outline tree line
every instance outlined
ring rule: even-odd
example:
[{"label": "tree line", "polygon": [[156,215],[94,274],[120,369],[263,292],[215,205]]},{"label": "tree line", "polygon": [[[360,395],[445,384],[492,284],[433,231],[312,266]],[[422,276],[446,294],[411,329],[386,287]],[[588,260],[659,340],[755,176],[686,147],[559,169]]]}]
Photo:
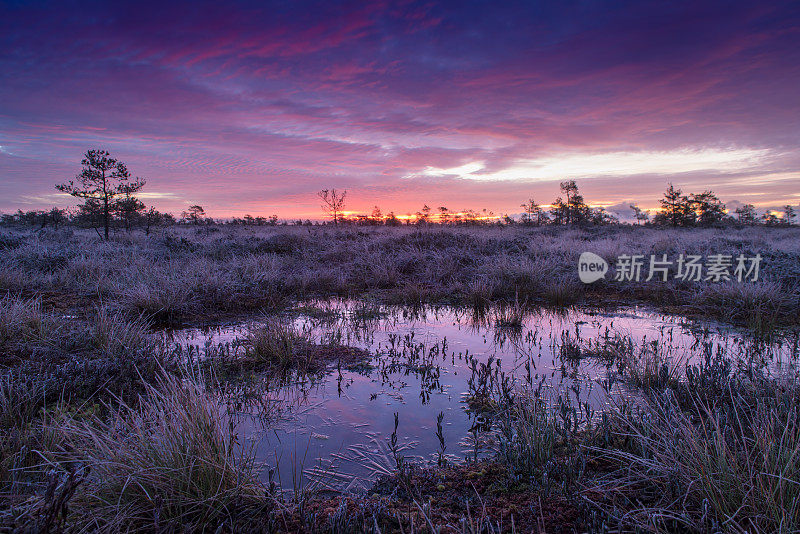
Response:
[{"label": "tree line", "polygon": [[[581,226],[621,224],[619,218],[602,207],[591,208],[586,202],[574,180],[560,182],[560,195],[548,206],[540,205],[532,198],[520,205],[523,211],[518,220],[508,216],[495,217],[492,212],[485,210],[479,213],[472,210],[453,212],[443,205],[434,211],[427,205],[413,215],[405,216],[405,224],[520,224],[530,226],[557,225],[572,225]],[[789,226],[794,224],[796,217],[795,208],[790,205],[782,206],[782,217],[770,212],[758,217],[755,206],[750,203],[740,206],[729,212],[719,198],[710,190],[686,195],[670,183],[660,202],[661,208],[651,219],[650,214],[635,204],[629,204],[636,225],[686,227],[707,227],[733,224],[744,225]],[[318,194],[324,214],[330,218],[332,224],[389,225],[404,224],[392,213],[383,217],[379,207],[375,207],[371,215],[342,216],[347,191],[324,190]]]},{"label": "tree line", "polygon": [[[69,211],[55,207],[49,210],[21,211],[0,216],[0,224],[59,228],[65,224],[94,228],[102,238],[108,239],[111,230],[142,228],[148,235],[153,227],[181,224],[199,225],[222,224],[250,226],[288,225],[289,221],[278,222],[277,214],[269,217],[246,215],[219,222],[208,216],[201,205],[190,205],[179,218],[147,206],[136,195],[146,186],[146,180],[131,176],[126,165],[103,150],[88,150],[81,162],[82,169],[75,179],[56,185],[56,189],[84,201]],[[600,207],[592,208],[586,202],[574,180],[560,182],[560,196],[544,207],[531,198],[519,206],[524,210],[518,220],[508,215],[498,216],[487,210],[452,211],[443,205],[433,209],[426,204],[414,214],[399,216],[392,211],[385,215],[377,205],[370,214],[348,214],[345,210],[347,191],[323,190],[317,193],[323,213],[329,218],[328,224],[339,225],[399,226],[404,225],[508,225],[519,224],[527,226],[560,225],[590,226],[620,224],[619,218]],[[686,194],[670,184],[660,202],[660,210],[651,218],[649,213],[630,203],[635,224],[680,227],[705,227],[735,224],[742,225],[790,226],[794,224],[796,213],[792,205],[783,206],[781,216],[769,212],[759,217],[753,204],[745,204],[730,211],[711,190]],[[316,224],[307,219],[290,221],[294,225],[309,225]]]}]

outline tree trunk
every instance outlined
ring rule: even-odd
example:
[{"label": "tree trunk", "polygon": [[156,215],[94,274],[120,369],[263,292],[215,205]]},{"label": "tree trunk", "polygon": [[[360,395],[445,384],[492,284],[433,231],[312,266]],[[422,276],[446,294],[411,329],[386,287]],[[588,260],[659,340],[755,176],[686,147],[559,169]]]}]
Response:
[{"label": "tree trunk", "polygon": [[108,200],[107,195],[104,199],[104,232],[105,240],[109,240],[109,211]]}]

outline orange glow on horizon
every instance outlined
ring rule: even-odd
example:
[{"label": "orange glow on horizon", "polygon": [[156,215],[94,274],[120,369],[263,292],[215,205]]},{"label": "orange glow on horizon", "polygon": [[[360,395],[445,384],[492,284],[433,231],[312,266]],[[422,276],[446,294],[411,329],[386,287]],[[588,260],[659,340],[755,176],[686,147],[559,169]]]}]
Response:
[{"label": "orange glow on horizon", "polygon": [[415,221],[426,219],[432,222],[442,222],[462,220],[479,221],[494,221],[499,220],[503,217],[490,212],[486,213],[480,212],[480,213],[467,210],[456,212],[447,211],[446,213],[437,212],[424,215],[420,212],[412,214],[408,213],[404,214],[396,214],[392,212],[378,216],[355,211],[343,211],[339,214],[343,219],[350,220],[370,220],[377,221],[379,220],[384,222],[393,218],[402,221]]}]

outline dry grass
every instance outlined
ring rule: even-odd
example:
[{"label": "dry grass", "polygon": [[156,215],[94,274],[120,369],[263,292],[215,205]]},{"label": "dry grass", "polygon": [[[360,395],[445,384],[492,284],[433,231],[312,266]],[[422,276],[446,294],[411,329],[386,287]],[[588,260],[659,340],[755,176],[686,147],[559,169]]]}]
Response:
[{"label": "dry grass", "polygon": [[739,392],[733,382],[721,396],[710,403],[694,393],[689,394],[692,409],[687,409],[668,396],[652,400],[644,418],[634,417],[629,413],[617,413],[622,435],[633,442],[630,449],[604,451],[626,466],[625,471],[617,474],[614,486],[627,496],[631,489],[639,488],[641,506],[632,505],[626,514],[626,520],[648,530],[668,530],[678,525],[690,529],[732,532],[797,532],[800,527],[800,429],[798,422],[797,384],[782,392],[779,384],[768,384],[769,391]]},{"label": "dry grass", "polygon": [[791,314],[793,310],[798,310],[797,290],[793,288],[788,288],[774,281],[757,284],[744,284],[732,282],[710,285],[695,295],[692,302],[699,311],[710,308],[718,310],[718,314],[723,318],[734,323],[745,325],[756,331],[762,332],[771,330],[775,325],[781,323],[784,316]]},{"label": "dry grass", "polygon": [[[500,228],[213,228],[172,228],[149,238],[135,233],[104,243],[88,232],[0,233],[0,292],[0,346],[4,369],[0,379],[0,483],[4,500],[0,520],[11,528],[38,530],[53,527],[117,531],[246,530],[277,504],[258,482],[252,456],[240,447],[228,418],[213,395],[196,382],[164,372],[165,352],[150,333],[151,325],[280,306],[305,296],[373,296],[375,302],[450,302],[482,309],[499,304],[493,325],[515,332],[529,306],[642,301],[768,330],[776,325],[797,324],[800,306],[799,229],[672,230],[641,228],[561,229]],[[539,497],[590,501],[606,523],[650,531],[750,532],[800,530],[800,388],[793,379],[771,376],[764,370],[711,362],[687,369],[683,354],[672,354],[653,343],[636,346],[627,337],[613,336],[592,347],[564,338],[560,356],[572,366],[589,357],[599,360],[641,396],[601,416],[566,391],[513,390],[503,378],[486,370],[482,402],[470,408],[487,410],[500,427],[500,461],[507,480],[490,491],[513,491],[522,486]],[[618,283],[608,280],[587,287],[577,282],[575,262],[583,250],[592,250],[609,260],[621,254],[763,254],[763,284]],[[285,322],[270,321],[249,333],[235,359],[236,366],[295,368],[365,357],[344,347],[317,344]],[[46,302],[54,294],[69,302],[90,302],[70,319]],[[293,508],[294,525],[311,530],[305,510]],[[382,528],[395,524],[377,506],[370,518],[382,517]],[[330,522],[313,525],[341,531],[336,511]],[[366,308],[355,319],[366,321],[380,310]],[[423,503],[425,517],[435,517],[431,503]]]},{"label": "dry grass", "polygon": [[35,299],[22,299],[10,297],[0,298],[0,350],[7,350],[13,345],[40,339],[44,337],[45,322],[40,301]]},{"label": "dry grass", "polygon": [[[487,301],[527,300],[532,305],[600,304],[639,301],[679,308],[682,312],[713,316],[740,324],[770,325],[798,322],[795,311],[800,304],[800,280],[796,266],[800,257],[800,228],[680,229],[613,227],[578,229],[549,227],[539,228],[489,226],[441,228],[223,227],[171,227],[149,237],[139,234],[123,235],[101,243],[92,232],[68,230],[37,233],[0,230],[0,235],[15,245],[0,249],[0,290],[30,294],[45,292],[63,293],[66,300],[101,299],[109,308],[167,323],[285,305],[292,300],[310,297],[368,296],[389,303],[435,302],[478,305]],[[620,254],[740,254],[763,255],[762,276],[767,283],[733,284],[658,282],[623,283],[605,280],[586,287],[577,280],[576,264],[579,254],[589,249],[612,261]]]},{"label": "dry grass", "polygon": [[42,382],[29,379],[10,370],[0,376],[0,429],[23,428],[33,421],[40,407],[44,404],[45,392],[45,387]]},{"label": "dry grass", "polygon": [[[323,372],[334,366],[340,366],[348,369],[361,368],[369,363],[370,353],[366,350],[341,344],[337,336],[333,333],[325,339],[317,340],[285,319],[274,317],[252,325],[241,339],[231,346],[220,346],[207,349],[202,362],[213,369],[215,373],[228,378],[250,372],[257,372],[273,377],[286,376],[287,372],[297,372],[304,374]],[[364,317],[356,313],[354,321],[365,321]],[[365,314],[368,310],[361,310],[361,314]]]},{"label": "dry grass", "polygon": [[[794,532],[800,527],[800,433],[799,418],[800,382],[785,376],[772,376],[767,369],[740,368],[716,361],[723,355],[709,355],[704,362],[678,373],[682,354],[671,354],[652,342],[636,346],[630,339],[615,334],[586,347],[565,336],[563,355],[569,362],[598,357],[630,385],[645,393],[633,404],[624,399],[610,411],[595,414],[573,385],[547,391],[537,380],[514,388],[508,377],[490,364],[476,367],[473,385],[484,401],[469,406],[498,423],[498,477],[477,498],[512,502],[517,493],[544,510],[563,502],[574,527],[587,528],[599,517],[609,527],[656,532]],[[307,514],[316,506],[313,494],[298,502],[284,502],[260,485],[250,451],[240,448],[221,402],[196,381],[162,373],[135,398],[105,403],[99,411],[56,405],[47,416],[41,410],[44,391],[16,376],[0,381],[0,405],[4,409],[5,439],[14,431],[18,437],[4,440],[2,482],[8,496],[26,486],[33,496],[0,511],[0,519],[18,529],[50,525],[118,531],[225,529],[244,532],[280,508],[289,524],[312,531],[370,531],[335,510],[325,517],[342,522],[338,528]],[[286,362],[308,339],[284,323],[269,323],[248,337],[248,351],[271,364]],[[369,505],[382,531],[392,531],[397,519],[365,496],[361,506]],[[101,332],[114,332],[112,346],[135,346],[122,329],[96,326]],[[433,521],[465,511],[444,511],[425,501],[422,514]],[[440,493],[443,479],[433,471],[419,484]],[[465,476],[482,477],[483,467],[464,468]],[[598,517],[585,509],[586,501],[591,504]],[[70,515],[60,503],[69,502]]]},{"label": "dry grass", "polygon": [[0,300],[0,364],[5,372],[12,372],[17,376],[31,380],[45,388],[44,399],[51,401],[89,398],[112,391],[118,393],[128,390],[134,392],[140,387],[142,378],[151,379],[159,366],[166,365],[169,359],[157,337],[152,334],[149,323],[140,318],[130,318],[102,307],[91,311],[92,315],[88,318],[77,317],[63,318],[59,312],[43,311],[40,300],[8,297]]},{"label": "dry grass", "polygon": [[255,364],[261,363],[282,368],[287,368],[298,364],[297,360],[311,341],[293,325],[282,321],[273,320],[249,331],[244,340],[247,349],[245,357]]},{"label": "dry grass", "polygon": [[120,402],[111,408],[112,412],[109,417],[68,418],[53,429],[62,434],[66,446],[52,458],[59,465],[70,463],[91,467],[91,474],[78,496],[82,523],[96,525],[102,529],[147,530],[163,528],[169,530],[200,530],[234,522],[242,510],[263,502],[264,492],[257,479],[252,457],[239,447],[232,428],[215,400],[197,384],[165,375],[146,388],[146,395],[133,405]]}]

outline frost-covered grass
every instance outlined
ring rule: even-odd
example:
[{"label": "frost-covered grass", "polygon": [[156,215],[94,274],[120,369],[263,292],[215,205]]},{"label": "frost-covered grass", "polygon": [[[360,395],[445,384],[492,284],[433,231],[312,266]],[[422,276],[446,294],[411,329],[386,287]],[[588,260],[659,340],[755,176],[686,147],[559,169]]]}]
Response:
[{"label": "frost-covered grass", "polygon": [[[614,304],[644,302],[690,314],[711,316],[756,328],[797,322],[800,303],[800,228],[667,229],[630,227],[567,228],[547,227],[386,227],[382,228],[332,227],[172,227],[150,236],[120,233],[108,242],[101,242],[93,232],[70,230],[20,233],[5,229],[0,255],[0,291],[28,296],[42,295],[62,307],[98,301],[116,311],[164,323],[285,306],[288,302],[310,297],[366,296],[388,303],[442,303],[479,305],[489,302],[525,302],[529,305]],[[587,287],[578,280],[576,262],[582,251],[593,251],[611,262],[621,254],[666,255],[673,260],[680,254],[762,255],[761,280],[755,283],[669,282],[615,282],[609,277]]]},{"label": "frost-covered grass", "polygon": [[[152,324],[280,308],[308,297],[352,296],[393,303],[442,302],[496,310],[494,325],[513,333],[530,305],[625,304],[640,302],[762,329],[797,323],[800,306],[800,229],[512,228],[378,228],[282,227],[258,228],[174,227],[158,235],[122,234],[105,243],[92,233],[76,231],[25,233],[0,231],[0,517],[0,528],[34,531],[209,531],[404,532],[439,529],[443,532],[615,530],[717,532],[797,531],[800,527],[800,433],[797,426],[800,389],[796,375],[773,375],[768,368],[733,365],[722,353],[687,368],[685,355],[667,353],[653,341],[641,346],[615,331],[600,345],[586,347],[565,336],[559,353],[564,368],[590,357],[608,367],[631,394],[601,413],[570,399],[570,392],[546,391],[533,382],[518,389],[488,368],[482,398],[473,394],[465,409],[486,410],[499,427],[497,456],[489,461],[415,469],[404,464],[363,496],[286,495],[258,478],[252,449],[238,441],[231,415],[212,389],[236,369],[305,368],[313,357],[343,356],[337,346],[311,352],[312,342],[284,321],[250,331],[227,367],[182,367],[152,333]],[[611,261],[620,254],[762,254],[762,283],[599,282],[588,287],[578,282],[576,261],[588,249]],[[354,319],[367,320],[376,312],[367,305]]]}]

